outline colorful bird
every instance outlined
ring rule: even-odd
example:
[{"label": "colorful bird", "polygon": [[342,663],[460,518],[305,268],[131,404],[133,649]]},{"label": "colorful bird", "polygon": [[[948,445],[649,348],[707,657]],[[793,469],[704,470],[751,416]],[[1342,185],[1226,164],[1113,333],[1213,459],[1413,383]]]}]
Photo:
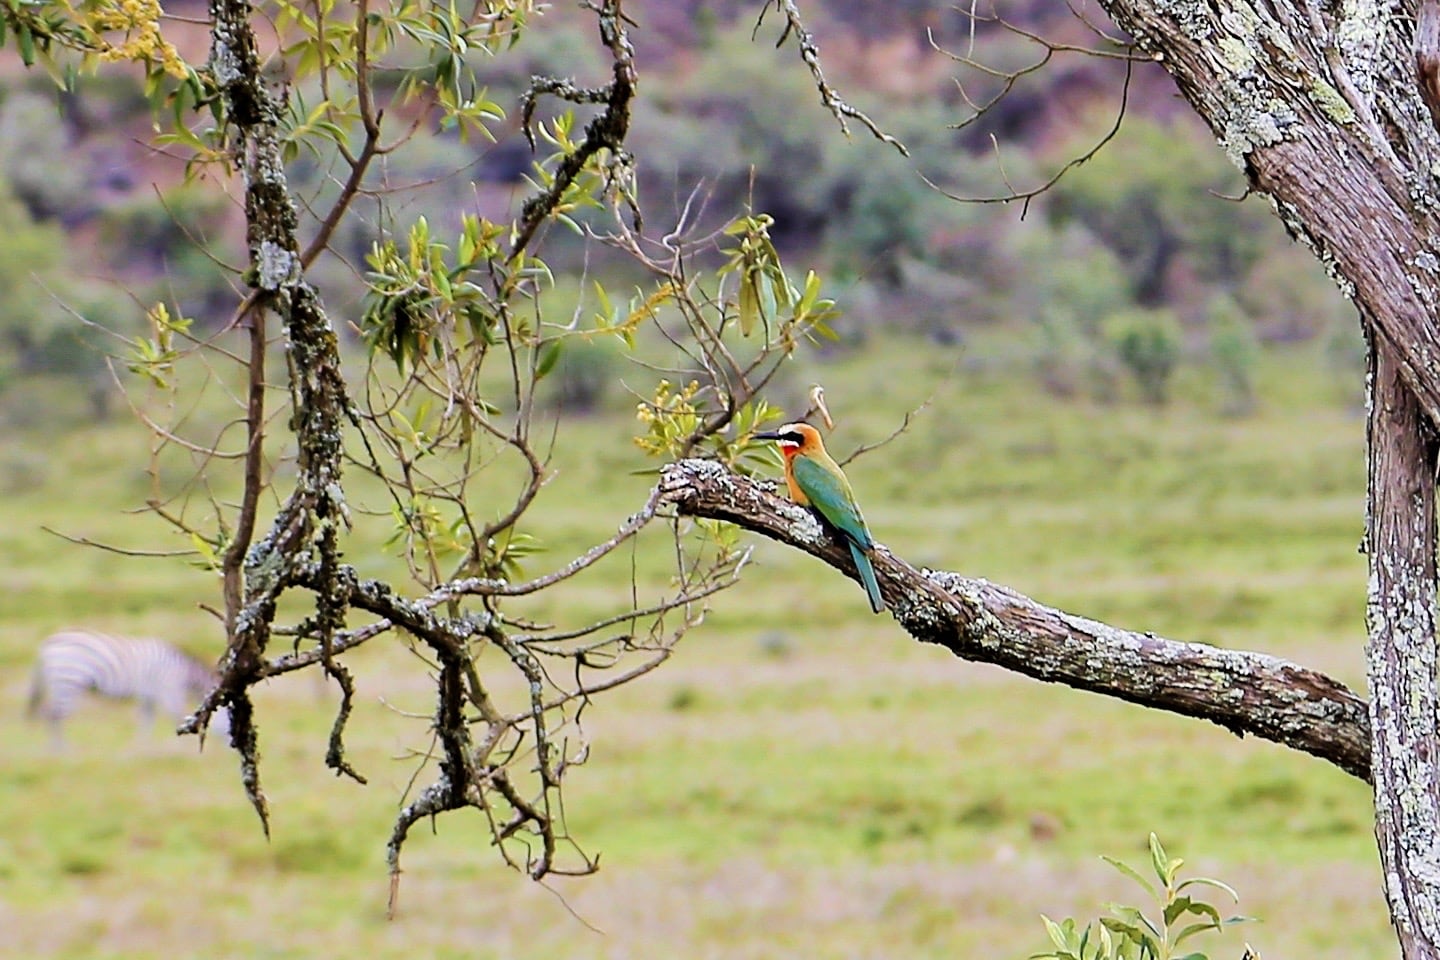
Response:
[{"label": "colorful bird", "polygon": [[784,425],[775,431],[754,434],[755,439],[776,440],[784,457],[786,479],[791,498],[797,505],[813,507],[829,525],[839,532],[847,544],[861,581],[865,588],[873,611],[879,613],[885,608],[869,555],[874,542],[858,507],[849,483],[840,467],[826,452],[819,431],[809,424],[798,422]]}]

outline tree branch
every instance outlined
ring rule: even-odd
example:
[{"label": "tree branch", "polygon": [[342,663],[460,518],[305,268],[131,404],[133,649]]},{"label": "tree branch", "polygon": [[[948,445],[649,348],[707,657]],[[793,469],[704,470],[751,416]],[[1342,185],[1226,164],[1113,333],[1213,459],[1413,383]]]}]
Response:
[{"label": "tree branch", "polygon": [[[1362,779],[1370,778],[1370,731],[1365,700],[1329,676],[1270,655],[1223,649],[1121,629],[1051,608],[997,584],[944,571],[918,570],[878,544],[872,560],[885,598],[898,623],[917,640],[942,645],[964,659],[991,663],[1033,677],[1216,723],[1241,736],[1249,734],[1315,755]],[[768,485],[732,473],[715,461],[681,460],[662,469],[658,495],[684,515],[727,521],[805,551],[855,578],[848,549],[829,535],[810,512],[776,496]]]}]

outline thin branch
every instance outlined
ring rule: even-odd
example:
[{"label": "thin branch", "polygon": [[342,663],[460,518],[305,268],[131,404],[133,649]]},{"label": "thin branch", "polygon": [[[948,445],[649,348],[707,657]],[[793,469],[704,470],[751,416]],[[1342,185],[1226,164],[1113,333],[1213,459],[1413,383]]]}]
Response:
[{"label": "thin branch", "polygon": [[143,550],[120,547],[100,541],[93,540],[87,537],[63,533],[43,524],[40,529],[45,532],[74,544],[97,548],[108,552],[131,557],[157,558],[195,557],[200,555],[199,551],[194,549],[166,551]]},{"label": "thin branch", "polygon": [[[791,0],[773,0],[774,5],[786,18],[786,24],[776,44],[778,49],[792,33],[796,36],[801,57],[812,75],[823,104],[836,119],[843,133],[848,137],[850,133],[847,118],[855,120],[865,126],[875,138],[894,147],[904,156],[910,157],[908,149],[900,140],[886,133],[864,113],[848,104],[826,81],[819,57],[818,45],[806,27],[796,4]],[[761,11],[752,34],[757,33],[770,6],[768,1]]]},{"label": "thin branch", "polygon": [[594,546],[562,567],[548,574],[517,584],[504,580],[484,578],[467,578],[443,584],[425,598],[417,602],[417,606],[428,608],[462,595],[519,596],[535,593],[563,580],[569,579],[605,557],[617,547],[643,529],[654,517],[659,501],[657,495],[653,493],[641,511],[626,520],[612,538]]},{"label": "thin branch", "polygon": [[[949,192],[923,174],[918,174],[927,185],[947,198],[958,202],[984,204],[1008,203],[1018,200],[1023,202],[1021,218],[1028,212],[1029,202],[1055,185],[1071,170],[1083,164],[1094,156],[1117,135],[1127,110],[1130,85],[1133,73],[1134,59],[1127,59],[1119,106],[1113,123],[1103,136],[1089,149],[1079,156],[1073,157],[1047,180],[1037,187],[1026,190],[1017,190],[1011,187],[1010,193],[992,196],[969,197]],[[995,148],[998,156],[999,147],[996,141]],[[1007,176],[1005,185],[1010,186]]]},{"label": "thin branch", "polygon": [[227,615],[227,632],[231,627],[243,604],[243,561],[252,542],[258,511],[258,500],[263,487],[263,456],[265,412],[266,311],[258,306],[250,312],[250,354],[248,366],[248,391],[246,413],[247,446],[245,455],[241,506],[234,535],[222,558],[223,593]]},{"label": "thin branch", "polygon": [[[877,449],[884,447],[905,433],[917,417],[930,407],[935,398],[933,394],[919,405],[905,413],[900,424],[886,437],[873,443],[861,445],[839,462],[840,466],[845,466],[857,458]],[[820,396],[820,405],[823,413],[823,389]]]}]

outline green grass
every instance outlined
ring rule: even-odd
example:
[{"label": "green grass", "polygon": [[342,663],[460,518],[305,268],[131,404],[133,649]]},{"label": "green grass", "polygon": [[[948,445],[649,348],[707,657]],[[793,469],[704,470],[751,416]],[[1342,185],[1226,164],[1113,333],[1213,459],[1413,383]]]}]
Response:
[{"label": "green grass", "polygon": [[[603,863],[599,875],[540,888],[500,866],[478,814],[417,825],[405,854],[399,918],[385,922],[384,843],[426,726],[399,713],[428,708],[425,669],[395,641],[378,641],[354,656],[361,697],[349,734],[353,761],[373,781],[366,789],[332,777],[321,764],[333,701],[304,676],[276,680],[259,694],[274,838],[264,842],[224,744],[138,737],[126,706],[95,704],[71,721],[69,751],[58,756],[21,716],[33,646],[67,623],[161,635],[215,652],[220,631],[197,604],[219,602],[213,577],[178,560],[131,559],[65,543],[39,528],[148,549],[186,546],[151,520],[122,513],[144,499],[143,438],[125,426],[19,434],[0,467],[13,488],[3,502],[0,661],[0,821],[0,957],[699,957],[1023,957],[1045,944],[1037,914],[1093,916],[1105,900],[1138,898],[1098,853],[1142,863],[1149,830],[1196,869],[1239,886],[1243,911],[1266,920],[1228,935],[1217,956],[1236,956],[1247,939],[1265,956],[1380,957],[1393,951],[1376,870],[1367,788],[1324,763],[1206,725],[972,665],[910,640],[887,617],[871,618],[858,587],[806,556],[760,541],[754,568],[661,670],[596,702],[583,716],[592,756],[572,777],[567,804],[572,834]],[[840,423],[835,452],[886,436],[903,411],[937,391],[935,403],[902,438],[847,468],[876,536],[910,561],[992,578],[1060,607],[1136,629],[1290,657],[1359,684],[1363,676],[1363,426],[1308,352],[1267,357],[1258,416],[1223,421],[1202,377],[1193,374],[1167,411],[1054,401],[981,337],[961,371],[929,345],[895,344],[831,362],[799,364],[792,381],[822,380]],[[532,531],[546,543],[537,571],[606,536],[647,494],[624,414],[566,425]],[[615,609],[630,556],[586,576],[571,593],[539,596],[523,612],[568,621]],[[379,555],[384,529],[363,529],[345,549],[370,572],[399,570]],[[659,537],[634,558],[647,577],[666,569]]]}]

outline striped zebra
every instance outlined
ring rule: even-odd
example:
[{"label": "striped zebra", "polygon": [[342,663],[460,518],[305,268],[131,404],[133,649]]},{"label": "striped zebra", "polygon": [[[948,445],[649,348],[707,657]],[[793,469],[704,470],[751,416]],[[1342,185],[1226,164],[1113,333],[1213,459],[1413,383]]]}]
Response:
[{"label": "striped zebra", "polygon": [[[50,727],[53,746],[63,745],[62,726],[87,691],[115,699],[133,699],[139,702],[142,732],[151,728],[157,708],[178,721],[194,709],[216,681],[210,666],[161,640],[122,637],[86,630],[68,630],[51,635],[40,646],[32,681],[27,715],[44,717]],[[223,736],[228,734],[229,708],[219,710],[211,717],[210,730]]]}]

